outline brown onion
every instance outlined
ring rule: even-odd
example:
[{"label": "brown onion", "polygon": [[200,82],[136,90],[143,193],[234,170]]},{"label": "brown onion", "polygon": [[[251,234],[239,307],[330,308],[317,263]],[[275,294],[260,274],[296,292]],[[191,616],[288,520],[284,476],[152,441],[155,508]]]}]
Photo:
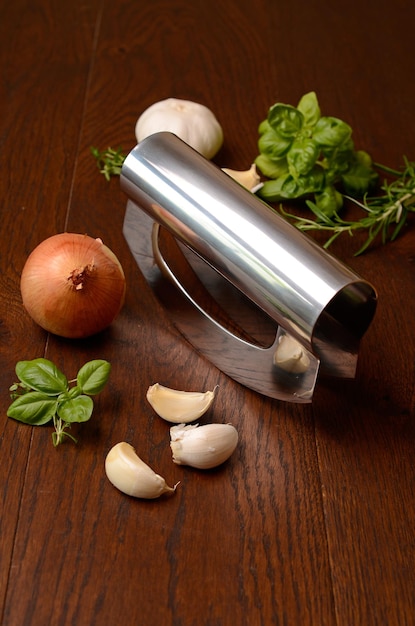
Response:
[{"label": "brown onion", "polygon": [[61,233],[48,238],[38,245],[28,257],[21,275],[21,293],[24,307],[35,322],[49,332],[66,338],[82,338],[98,333],[110,325],[118,315],[124,302],[126,286],[124,272],[116,256],[100,239],[94,239],[86,235],[69,233]]}]

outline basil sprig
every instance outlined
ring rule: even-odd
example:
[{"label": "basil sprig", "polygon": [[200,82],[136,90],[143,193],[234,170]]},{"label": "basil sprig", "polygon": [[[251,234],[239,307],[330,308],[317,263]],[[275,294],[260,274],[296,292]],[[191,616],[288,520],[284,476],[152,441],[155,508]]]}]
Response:
[{"label": "basil sprig", "polygon": [[81,423],[89,420],[93,411],[93,401],[90,396],[100,393],[107,383],[111,367],[106,360],[93,360],[82,366],[78,372],[76,379],[69,381],[66,377],[50,360],[43,358],[38,358],[30,361],[18,361],[15,369],[19,382],[13,384],[10,388],[12,403],[7,410],[7,416],[30,425],[43,425],[52,421],[55,429],[52,435],[54,447],[58,446],[67,436],[75,442],[75,438],[67,432],[72,423]]},{"label": "basil sprig", "polygon": [[255,160],[256,166],[269,180],[265,181],[258,193],[266,201],[279,201],[309,197],[313,198],[317,209],[328,216],[334,215],[343,205],[343,193],[353,197],[362,197],[376,184],[378,176],[372,165],[371,157],[365,152],[355,150],[350,126],[338,118],[322,116],[315,92],[309,92],[302,97],[297,107],[280,103],[274,104],[269,110],[267,118],[260,124],[258,145],[260,153]]}]

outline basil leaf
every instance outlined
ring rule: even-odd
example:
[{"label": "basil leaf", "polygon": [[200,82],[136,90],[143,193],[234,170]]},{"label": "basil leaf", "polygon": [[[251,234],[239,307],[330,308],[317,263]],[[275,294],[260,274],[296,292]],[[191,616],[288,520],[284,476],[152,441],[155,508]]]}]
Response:
[{"label": "basil leaf", "polygon": [[333,117],[323,117],[318,120],[313,132],[313,137],[320,145],[329,146],[337,146],[348,140],[352,133],[351,127],[340,119]]},{"label": "basil leaf", "polygon": [[288,173],[275,179],[264,182],[260,190],[259,188],[258,194],[261,198],[267,201],[272,202],[279,201],[283,199],[287,199],[289,197],[282,191],[284,184],[287,179],[293,179]]},{"label": "basil leaf", "polygon": [[270,108],[268,115],[268,121],[272,129],[280,136],[287,139],[294,139],[297,134],[301,131],[303,125],[304,117],[302,113],[296,108],[290,105],[286,105],[278,103]]},{"label": "basil leaf", "polygon": [[80,422],[84,422],[89,420],[92,414],[93,408],[93,401],[89,396],[83,395],[78,396],[78,397],[65,401],[58,406],[57,412],[59,417],[67,423]]},{"label": "basil leaf", "polygon": [[7,412],[7,416],[27,424],[36,425],[42,425],[47,423],[52,420],[57,408],[57,400],[52,398],[44,393],[35,391],[30,392],[18,397],[14,401],[9,407]]},{"label": "basil leaf", "polygon": [[267,119],[265,119],[259,124],[258,129],[258,134],[260,135],[264,133],[268,130],[270,129],[270,127]]},{"label": "basil leaf", "polygon": [[288,169],[287,161],[285,157],[277,160],[273,160],[269,159],[265,154],[261,154],[256,157],[255,161],[256,167],[261,171],[263,175],[269,178],[276,178],[287,173]]},{"label": "basil leaf", "polygon": [[342,143],[333,145],[322,145],[321,150],[323,154],[331,163],[331,164],[348,163],[352,162],[355,158],[354,144],[350,136],[349,138],[343,141]]},{"label": "basil leaf", "polygon": [[321,113],[316,94],[315,92],[309,92],[302,97],[297,107],[299,111],[303,114],[304,118],[304,126],[314,126],[320,118]]},{"label": "basil leaf", "polygon": [[333,147],[322,147],[322,154],[326,157],[323,162],[328,171],[332,182],[339,182],[339,177],[343,174],[347,172],[355,161],[355,155],[352,142],[348,140],[339,146]]},{"label": "basil leaf", "polygon": [[257,193],[264,199],[270,201],[275,201],[287,199],[294,199],[303,197],[323,190],[325,185],[325,178],[323,169],[316,167],[306,176],[301,176],[294,178],[290,173],[275,180],[265,181],[262,188]]},{"label": "basil leaf", "polygon": [[363,196],[370,188],[374,186],[378,178],[377,173],[363,164],[357,162],[344,174],[343,174],[341,179],[346,193],[353,196]]},{"label": "basil leaf", "polygon": [[84,394],[85,393],[92,395],[99,393],[103,389],[107,382],[110,373],[111,367],[110,363],[104,360],[96,360],[86,363],[79,371],[77,377],[77,384]]},{"label": "basil leaf", "polygon": [[260,152],[272,160],[280,160],[288,151],[292,142],[279,135],[270,127],[266,132],[261,135],[258,141],[258,145]]},{"label": "basil leaf", "polygon": [[57,395],[67,390],[68,382],[64,374],[49,360],[42,358],[38,358],[30,361],[19,361],[16,365],[16,373],[19,378],[24,384],[37,391],[42,392],[50,396]]},{"label": "basil leaf", "polygon": [[82,389],[78,386],[77,385],[69,389],[69,390],[66,398],[62,398],[65,400],[73,399],[76,397],[77,397],[82,394]]},{"label": "basil leaf", "polygon": [[315,201],[316,205],[323,215],[330,217],[337,213],[338,210],[342,207],[343,203],[343,197],[341,193],[336,190],[334,186],[328,186],[321,192],[315,195]]},{"label": "basil leaf", "polygon": [[287,155],[287,160],[290,173],[295,177],[308,174],[311,171],[315,164],[319,155],[320,150],[317,143],[314,139],[304,138],[293,142],[293,143]]},{"label": "basil leaf", "polygon": [[364,165],[368,168],[372,168],[373,166],[373,162],[371,157],[366,151],[362,150],[358,150],[355,152],[355,156],[358,162],[362,165]]}]

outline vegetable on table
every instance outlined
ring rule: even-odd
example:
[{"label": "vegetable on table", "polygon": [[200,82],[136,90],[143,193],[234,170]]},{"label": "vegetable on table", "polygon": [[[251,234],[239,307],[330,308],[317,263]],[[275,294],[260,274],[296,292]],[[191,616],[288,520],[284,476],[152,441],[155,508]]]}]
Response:
[{"label": "vegetable on table", "polygon": [[[168,98],[151,105],[138,117],[135,127],[135,134],[138,144],[150,135],[159,132],[172,132],[206,158],[211,160],[223,145],[223,130],[214,113],[206,106],[192,101],[173,98]],[[126,156],[121,147],[116,149],[109,147],[103,151],[92,145],[90,149],[100,171],[108,181],[114,176],[119,176]]]},{"label": "vegetable on table", "polygon": [[198,425],[189,425],[181,424],[171,427],[170,432],[171,440],[170,444],[173,457],[173,462],[180,465],[185,465],[200,469],[210,469],[220,465],[230,458],[237,446],[239,437],[238,432],[234,426],[230,424],[220,423],[211,423],[200,426]]},{"label": "vegetable on table", "polygon": [[200,392],[176,390],[164,386],[156,382],[148,388],[146,396],[147,400],[157,414],[167,421],[174,423],[186,423],[194,421],[200,418],[210,407],[215,399],[216,388],[212,391]]},{"label": "vegetable on table", "polygon": [[[350,126],[338,118],[322,116],[315,92],[309,92],[302,97],[297,107],[285,104],[277,103],[270,107],[267,118],[259,125],[258,155],[255,161],[257,168],[267,178],[257,194],[267,202],[284,202],[302,199],[311,212],[310,218],[295,214],[280,205],[281,214],[292,221],[297,228],[303,231],[322,231],[331,233],[323,247],[327,248],[340,235],[344,233],[351,235],[358,231],[367,231],[367,239],[355,254],[362,254],[380,235],[382,243],[396,239],[407,221],[408,213],[415,210],[415,164],[404,158],[404,167],[402,171],[373,162],[367,151],[355,150]],[[350,221],[341,217],[345,200],[361,208],[366,213],[363,217]],[[388,177],[379,188],[379,176],[381,172]]]},{"label": "vegetable on table", "polygon": [[222,168],[222,172],[223,171],[241,185],[253,193],[257,193],[263,184],[257,171],[255,164],[253,163],[249,169],[243,171],[226,168]]},{"label": "vegetable on table", "polygon": [[259,193],[264,200],[273,201],[301,198],[313,195],[316,205],[327,214],[331,214],[342,206],[343,197],[337,188],[340,184],[349,195],[363,196],[377,182],[377,174],[374,170],[370,156],[365,152],[355,150],[350,126],[336,117],[322,117],[315,92],[310,92],[302,97],[297,107],[291,105],[276,103],[269,110],[267,118],[260,124],[258,145],[260,153],[255,162],[259,170],[271,180],[265,182]]},{"label": "vegetable on table", "polygon": [[120,442],[112,447],[108,453],[105,460],[105,469],[108,480],[118,489],[125,494],[138,498],[149,499],[155,499],[164,494],[172,494],[176,491],[177,484],[170,488],[163,477],[153,471],[151,467],[144,462],[137,454],[133,446],[126,442]]},{"label": "vegetable on table", "polygon": [[45,425],[52,421],[55,430],[52,434],[52,440],[55,447],[62,443],[66,436],[76,442],[75,438],[67,432],[72,423],[81,423],[89,420],[92,414],[94,405],[91,397],[101,392],[107,383],[111,368],[110,363],[102,359],[89,361],[82,366],[78,372],[76,379],[69,381],[66,377],[50,360],[43,358],[39,358],[29,361],[19,361],[16,365],[16,374],[19,380],[10,387],[12,402],[7,411],[7,416],[14,419],[30,425]]},{"label": "vegetable on table", "polygon": [[61,233],[48,238],[38,245],[29,256],[23,268],[20,285],[23,304],[28,313],[39,326],[56,335],[68,338],[84,338],[102,331],[114,321],[123,306],[126,288],[124,272],[115,254],[99,239],[94,239],[86,235],[70,233]]},{"label": "vegetable on table", "polygon": [[213,158],[223,144],[223,132],[221,126],[212,111],[204,105],[192,101],[173,98],[169,98],[153,104],[142,113],[136,122],[135,131],[136,138],[138,143],[150,135],[163,131],[171,132],[177,136],[207,159]]}]

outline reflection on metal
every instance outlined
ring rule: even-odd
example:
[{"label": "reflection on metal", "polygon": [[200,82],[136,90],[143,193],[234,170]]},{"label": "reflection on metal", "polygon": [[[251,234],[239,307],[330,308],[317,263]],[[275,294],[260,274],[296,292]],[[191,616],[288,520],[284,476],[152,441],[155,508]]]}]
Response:
[{"label": "reflection on metal", "polygon": [[[158,133],[141,142],[126,158],[121,173],[121,187],[129,198],[124,223],[124,234],[139,267],[167,310],[173,322],[194,347],[233,379],[265,395],[293,402],[311,402],[318,372],[347,378],[355,375],[359,344],[375,313],[377,297],[373,287],[287,222],[268,206],[171,133]],[[309,366],[300,372],[299,367],[283,368],[274,355],[284,335],[290,335]],[[264,327],[272,321],[273,337],[267,342],[255,340],[237,318],[241,314],[246,321],[253,308],[262,313]],[[225,293],[234,303],[233,315],[228,314]]]}]

